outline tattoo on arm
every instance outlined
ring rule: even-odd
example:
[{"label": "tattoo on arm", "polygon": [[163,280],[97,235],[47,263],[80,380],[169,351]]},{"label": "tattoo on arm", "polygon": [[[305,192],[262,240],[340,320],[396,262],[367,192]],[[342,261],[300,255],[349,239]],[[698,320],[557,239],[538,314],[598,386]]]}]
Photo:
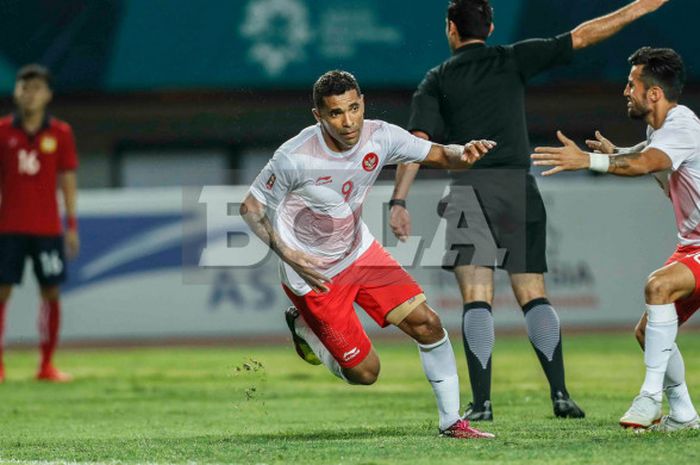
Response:
[{"label": "tattoo on arm", "polygon": [[240,213],[255,235],[261,239],[265,243],[277,254],[281,256],[281,249],[279,245],[279,241],[270,220],[263,210],[261,211],[251,211],[246,204],[242,204],[240,208]]},{"label": "tattoo on arm", "polygon": [[609,172],[613,173],[621,171],[628,170],[631,166],[631,161],[641,158],[642,154],[640,153],[630,153],[628,154],[623,154],[612,156],[610,157]]},{"label": "tattoo on arm", "polygon": [[463,146],[454,144],[444,146],[445,154],[447,158],[448,166],[458,165],[462,155]]}]

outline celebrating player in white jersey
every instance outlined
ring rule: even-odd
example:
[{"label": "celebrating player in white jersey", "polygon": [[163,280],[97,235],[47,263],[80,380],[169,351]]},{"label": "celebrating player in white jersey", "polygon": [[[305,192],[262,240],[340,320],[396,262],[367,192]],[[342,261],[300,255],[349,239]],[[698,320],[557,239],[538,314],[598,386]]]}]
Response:
[{"label": "celebrating player in white jersey", "polygon": [[[647,310],[636,327],[636,337],[644,349],[646,375],[640,393],[620,420],[622,427],[649,428],[664,431],[700,428],[697,413],[691,401],[685,381],[685,370],[683,360],[675,341],[677,330],[700,306],[700,120],[688,107],[677,104],[686,78],[682,58],[674,50],[643,47],[628,58],[632,67],[624,94],[628,101],[628,113],[631,118],[643,120],[648,124],[646,141],[630,148],[618,148],[598,132],[595,139],[586,142],[597,153],[585,153],[559,131],[558,136],[564,147],[538,147],[532,157],[537,165],[554,167],[542,174],[551,175],[562,171],[586,169],[623,176],[655,175],[670,198],[673,205],[678,231],[679,246],[664,265],[650,275],[645,287]],[[662,418],[662,391],[666,392],[671,412]]]},{"label": "celebrating player in white jersey", "polygon": [[294,305],[285,313],[297,351],[308,363],[326,365],[335,375],[351,384],[373,384],[379,375],[380,361],[354,310],[353,304],[357,303],[381,326],[395,325],[417,342],[423,368],[435,394],[439,415],[439,431],[444,436],[462,438],[488,438],[494,436],[474,429],[459,414],[459,386],[454,354],[450,341],[437,315],[427,304],[422,289],[373,237],[360,217],[362,204],[384,165],[411,162],[452,169],[468,168],[496,144],[486,140],[471,142],[463,146],[432,144],[386,122],[364,119],[364,100],[357,82],[351,74],[343,71],[330,71],[319,78],[313,89],[313,114],[319,124],[307,128],[281,146],[254,182],[241,207],[241,214],[254,232],[280,257],[283,288]]}]

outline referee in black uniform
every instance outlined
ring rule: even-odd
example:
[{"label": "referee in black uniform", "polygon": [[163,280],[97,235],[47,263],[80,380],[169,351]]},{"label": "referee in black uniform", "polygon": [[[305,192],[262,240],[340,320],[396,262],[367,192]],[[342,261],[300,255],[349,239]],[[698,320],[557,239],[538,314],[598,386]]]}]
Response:
[{"label": "referee in black uniform", "polygon": [[[525,87],[530,78],[554,66],[569,63],[575,50],[595,44],[612,36],[628,24],[657,9],[670,0],[637,0],[608,15],[585,22],[568,33],[546,39],[532,39],[505,46],[488,46],[484,43],[493,30],[493,12],[488,0],[450,0],[447,9],[446,34],[453,56],[428,72],[413,96],[409,129],[418,136],[429,139],[442,132],[445,142],[460,144],[472,139],[485,138],[497,141],[498,146],[467,172],[453,172],[450,195],[442,201],[439,210],[448,222],[447,249],[445,267],[454,271],[464,301],[463,335],[473,399],[465,415],[468,420],[492,420],[491,393],[491,355],[495,338],[491,307],[493,300],[493,273],[496,265],[509,273],[514,294],[524,313],[529,337],[549,382],[554,414],[558,417],[581,418],[586,415],[569,396],[565,382],[559,317],[546,296],[543,275],[547,270],[546,255],[546,212],[534,178],[529,173],[530,147],[524,109]],[[394,234],[404,241],[410,233],[410,219],[405,200],[418,168],[417,164],[399,166],[391,207],[390,223]],[[480,208],[475,216],[485,216],[486,233],[501,251],[494,249],[492,255],[477,254],[474,246],[460,246],[460,234],[468,230],[463,244],[476,244],[474,237],[485,234],[469,228],[475,213],[464,200],[467,192],[474,192]]]}]

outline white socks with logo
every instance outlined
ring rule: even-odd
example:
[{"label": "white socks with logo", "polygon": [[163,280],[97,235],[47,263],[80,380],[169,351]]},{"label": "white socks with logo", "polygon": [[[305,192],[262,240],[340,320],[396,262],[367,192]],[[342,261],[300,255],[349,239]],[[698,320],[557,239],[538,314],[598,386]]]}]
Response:
[{"label": "white socks with logo", "polygon": [[668,399],[670,409],[669,416],[675,420],[681,422],[687,422],[695,418],[697,414],[690,398],[687,386],[685,382],[685,370],[683,358],[676,344],[675,343],[669,360],[663,383],[664,389]]},{"label": "white socks with logo", "polygon": [[435,395],[439,414],[439,430],[445,430],[460,419],[459,409],[460,404],[459,384],[455,356],[446,330],[443,339],[435,343],[426,345],[418,343],[420,357],[423,369]]},{"label": "white socks with logo", "polygon": [[662,398],[663,383],[669,360],[673,350],[678,329],[678,322],[675,305],[672,303],[660,305],[647,305],[647,324],[645,334],[645,344],[644,359],[646,367],[646,376],[640,392],[660,402]]}]

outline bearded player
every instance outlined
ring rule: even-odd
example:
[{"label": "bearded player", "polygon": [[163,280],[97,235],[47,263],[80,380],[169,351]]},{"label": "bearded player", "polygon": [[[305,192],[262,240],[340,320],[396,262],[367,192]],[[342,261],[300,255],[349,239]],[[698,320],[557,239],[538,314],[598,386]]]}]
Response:
[{"label": "bearded player", "polygon": [[399,127],[381,121],[364,119],[364,100],[357,82],[351,74],[343,71],[330,71],[319,78],[313,89],[313,114],[318,123],[305,129],[281,146],[254,182],[241,207],[241,213],[251,228],[280,258],[283,289],[294,305],[286,315],[298,353],[311,364],[324,364],[338,377],[351,384],[373,385],[379,375],[380,361],[354,310],[353,303],[359,304],[382,328],[393,324],[417,342],[422,365],[436,398],[439,416],[439,431],[442,436],[461,438],[489,438],[494,436],[474,429],[460,415],[458,376],[452,346],[438,316],[427,304],[422,289],[373,237],[360,217],[363,201],[384,165],[411,162],[451,169],[468,168],[496,144],[490,141],[475,141],[463,146],[442,146],[415,137]]},{"label": "bearded player", "polygon": [[[649,276],[645,288],[646,310],[636,328],[636,336],[644,351],[646,374],[640,393],[620,420],[622,427],[649,428],[666,431],[700,428],[697,413],[691,401],[686,383],[683,359],[675,341],[678,329],[700,306],[700,121],[692,110],[678,103],[684,85],[685,71],[681,57],[673,50],[644,47],[635,52],[628,60],[632,66],[625,92],[629,117],[647,122],[647,140],[631,148],[618,148],[598,132],[595,140],[587,141],[588,146],[600,153],[585,153],[559,131],[558,136],[564,146],[535,148],[534,165],[553,166],[543,175],[552,175],[562,171],[586,169],[622,176],[655,175],[672,202],[677,223],[679,246],[664,265]],[[670,414],[662,417],[662,392],[668,396]]]}]

